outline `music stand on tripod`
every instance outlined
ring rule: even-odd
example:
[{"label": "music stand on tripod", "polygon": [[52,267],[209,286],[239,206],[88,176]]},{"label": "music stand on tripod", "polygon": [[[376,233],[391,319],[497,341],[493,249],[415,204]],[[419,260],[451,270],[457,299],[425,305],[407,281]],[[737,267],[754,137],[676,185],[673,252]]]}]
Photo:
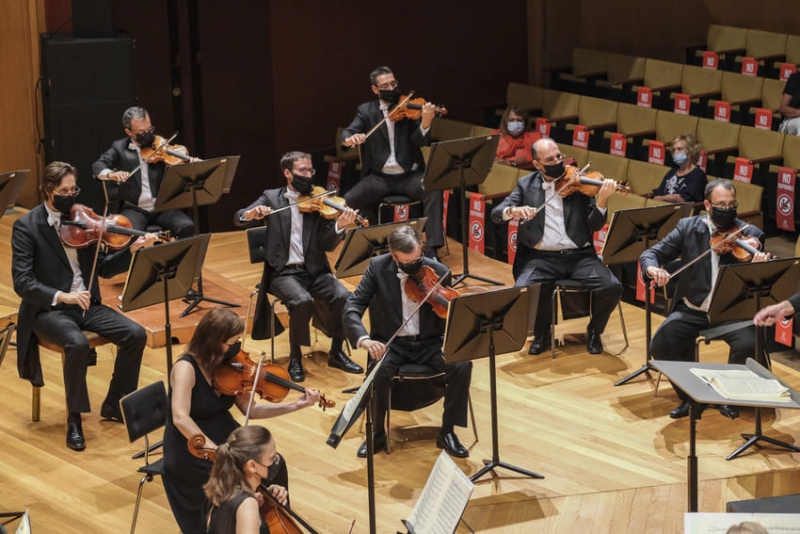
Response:
[{"label": "music stand on tripod", "polygon": [[210,234],[203,234],[168,243],[140,249],[134,254],[128,273],[122,295],[120,308],[125,312],[164,302],[165,311],[165,329],[167,353],[167,375],[171,374],[172,362],[172,342],[169,305],[170,298],[178,298],[186,293],[192,284],[197,263],[202,260],[208,245]]},{"label": "music stand on tripod", "polygon": [[[154,212],[176,209],[185,209],[191,207],[195,236],[200,235],[199,206],[207,205],[216,203],[222,195],[230,191],[230,188],[240,156],[229,156],[167,167],[156,200]],[[202,283],[202,262],[196,265],[197,290],[193,300],[179,317],[187,316],[202,300],[231,307],[239,307],[236,304],[203,296]]]},{"label": "music stand on tripod", "polygon": [[4,215],[6,210],[13,208],[18,197],[25,179],[30,171],[28,170],[20,170],[0,174],[0,218]]},{"label": "music stand on tripod", "polygon": [[388,237],[392,231],[401,226],[410,226],[421,234],[427,219],[426,217],[405,221],[389,223],[375,226],[361,227],[348,231],[339,255],[335,263],[334,270],[337,279],[340,279],[363,274],[366,270],[372,257],[388,252]]},{"label": "music stand on tripod", "polygon": [[[800,258],[787,258],[768,262],[746,263],[720,266],[711,299],[708,315],[710,323],[717,323],[750,319],[762,308],[786,300],[797,292],[800,278]],[[751,446],[762,440],[795,452],[800,452],[800,448],[780,441],[762,434],[761,408],[756,406],[755,430],[753,434],[741,434],[746,442],[727,457],[726,461],[734,459]],[[764,337],[764,327],[755,327],[755,360],[766,354],[762,344]],[[771,367],[767,356],[764,363],[767,368]]]},{"label": "music stand on tripod", "polygon": [[[680,219],[690,215],[692,208],[690,202],[616,211],[613,215],[601,254],[604,264],[609,265],[633,262],[638,262],[640,255],[653,244],[664,237],[676,227]],[[615,383],[614,386],[620,386],[644,373],[650,378],[651,309],[650,290],[645,293],[646,341],[645,363],[641,368]]]},{"label": "music stand on tripod", "polygon": [[526,288],[513,288],[459,297],[452,299],[448,311],[443,351],[446,363],[452,363],[489,357],[492,433],[492,459],[483,461],[486,465],[470,478],[473,482],[496,468],[501,467],[531,478],[543,479],[544,476],[502,461],[499,457],[499,444],[496,373],[496,353],[518,352],[526,341],[527,333],[529,299],[537,301],[541,285],[533,285]]},{"label": "music stand on tripod", "polygon": [[463,273],[455,278],[452,285],[454,287],[468,278],[472,278],[496,285],[504,285],[497,281],[469,273],[468,248],[468,217],[466,193],[466,187],[483,183],[490,172],[495,156],[500,134],[473,137],[440,142],[432,144],[423,180],[424,191],[440,191],[459,188],[462,224],[462,251]]}]

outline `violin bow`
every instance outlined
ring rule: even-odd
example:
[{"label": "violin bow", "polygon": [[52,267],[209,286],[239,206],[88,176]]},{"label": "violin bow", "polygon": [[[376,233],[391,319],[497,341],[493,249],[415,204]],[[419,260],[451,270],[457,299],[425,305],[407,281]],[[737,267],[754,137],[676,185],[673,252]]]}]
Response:
[{"label": "violin bow", "polygon": [[128,174],[131,176],[141,169],[142,166],[148,164],[153,157],[172,142],[178,135],[179,132],[175,132],[168,140],[164,140],[154,151],[149,157],[144,160]]},{"label": "violin bow", "polygon": [[[539,206],[536,208],[536,212],[531,219],[526,219],[520,222],[520,225],[523,225],[528,222],[534,219],[547,204],[560,195],[560,194],[565,188],[569,186],[569,181],[562,186],[562,187],[557,190],[553,196],[546,200]],[[592,161],[589,161],[583,168],[577,171],[576,175],[578,178],[592,165]]]},{"label": "violin bow", "polygon": [[[102,222],[100,225],[100,230],[98,236],[98,241],[95,249],[90,278],[87,284],[87,290],[89,293],[91,302],[91,293],[95,276],[97,264],[99,256],[99,251],[101,247],[103,235],[105,231],[107,219],[106,218],[108,214],[109,197],[108,195],[106,181],[101,181],[105,199],[103,216],[102,217]],[[86,310],[83,310],[82,316],[85,316]]]},{"label": "violin bow", "polygon": [[[365,135],[365,140],[381,126],[390,116],[393,110],[387,112],[386,116],[368,131]],[[401,107],[414,95],[414,91],[410,91],[408,95],[400,102],[392,109],[396,109]]]},{"label": "violin bow", "polygon": [[254,403],[254,398],[256,390],[256,386],[258,379],[261,375],[261,371],[266,354],[265,351],[262,351],[257,365],[253,387],[251,388],[251,392],[248,406],[245,418],[244,426],[248,426],[250,415],[251,409]]}]

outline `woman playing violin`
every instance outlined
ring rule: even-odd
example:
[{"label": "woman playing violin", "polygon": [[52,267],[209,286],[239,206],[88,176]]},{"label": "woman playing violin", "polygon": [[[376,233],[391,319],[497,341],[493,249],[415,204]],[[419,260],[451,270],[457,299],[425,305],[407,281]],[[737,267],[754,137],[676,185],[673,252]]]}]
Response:
[{"label": "woman playing violin", "polygon": [[[203,485],[208,479],[211,467],[208,461],[193,456],[188,449],[187,440],[200,433],[205,436],[205,448],[215,449],[218,444],[225,443],[229,436],[239,425],[228,410],[235,404],[243,414],[250,407],[250,417],[260,419],[278,416],[311,406],[319,401],[319,392],[310,388],[294,403],[279,404],[251,403],[248,395],[229,396],[219,394],[214,387],[214,371],[227,360],[239,353],[241,344],[239,340],[243,330],[242,320],[227,308],[214,308],[201,319],[184,355],[174,365],[170,379],[170,409],[164,435],[164,452],[165,470],[163,476],[164,487],[174,515],[183,533],[190,534],[206,532],[203,520]],[[289,486],[285,465],[282,461],[275,482],[284,487]]]},{"label": "woman playing violin", "polygon": [[207,534],[269,534],[269,529],[260,511],[260,502],[264,497],[257,492],[262,484],[266,484],[266,489],[282,505],[286,505],[288,494],[286,488],[277,484],[271,484],[270,475],[283,460],[277,451],[275,440],[269,430],[260,426],[245,426],[233,431],[226,442],[217,448],[214,464],[209,479],[204,488],[209,507],[206,513]]},{"label": "woman playing violin", "polygon": [[[152,212],[166,167],[165,161],[155,161],[155,157],[148,163],[144,163],[143,151],[149,150],[157,137],[148,112],[143,108],[135,106],[127,109],[121,118],[127,137],[113,142],[111,148],[104,152],[92,166],[92,173],[99,179],[117,183],[120,203],[119,212],[130,220],[134,229],[144,230],[151,225],[157,225],[170,232],[172,236],[180,238],[194,235],[194,225],[192,219],[181,210],[167,210],[159,212]],[[190,160],[197,161],[196,157]]]},{"label": "woman playing violin", "polygon": [[[587,331],[587,352],[597,355],[604,350],[600,337],[612,312],[621,298],[621,284],[598,257],[593,245],[593,233],[602,228],[606,221],[608,200],[619,186],[612,180],[603,180],[589,195],[579,189],[564,198],[559,192],[566,192],[564,179],[568,177],[581,182],[576,168],[564,166],[564,156],[555,142],[548,138],[542,138],[532,145],[533,163],[536,171],[520,179],[515,190],[491,212],[495,224],[517,218],[521,220],[517,242],[518,249],[513,268],[516,286],[524,286],[537,283],[549,284],[560,279],[580,280],[586,288],[592,289],[592,318]],[[528,354],[540,354],[550,346],[551,316],[546,313],[538,313],[534,327],[534,338]],[[545,288],[540,293],[539,310],[551,310],[550,297],[552,292]]]}]

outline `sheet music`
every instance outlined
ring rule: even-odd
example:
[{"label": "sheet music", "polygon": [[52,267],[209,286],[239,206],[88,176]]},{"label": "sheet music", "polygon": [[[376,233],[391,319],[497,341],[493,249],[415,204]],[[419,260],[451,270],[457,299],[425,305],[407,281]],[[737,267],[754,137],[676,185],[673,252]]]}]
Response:
[{"label": "sheet music", "polygon": [[715,370],[691,368],[691,372],[706,382],[718,393],[727,398],[737,400],[761,400],[779,402],[791,402],[791,392],[777,380],[764,378],[749,370]]},{"label": "sheet music", "polygon": [[474,487],[473,483],[458,467],[448,454],[443,450],[440,454],[413,511],[408,520],[415,534],[453,534],[462,516]]},{"label": "sheet music", "polygon": [[27,508],[23,517],[22,517],[19,525],[14,534],[31,534],[31,527],[30,522],[29,511]]},{"label": "sheet music", "polygon": [[752,513],[686,513],[684,517],[684,534],[725,534],[731,526],[739,524],[746,521],[755,522],[766,528],[770,534],[800,534],[800,514]]}]

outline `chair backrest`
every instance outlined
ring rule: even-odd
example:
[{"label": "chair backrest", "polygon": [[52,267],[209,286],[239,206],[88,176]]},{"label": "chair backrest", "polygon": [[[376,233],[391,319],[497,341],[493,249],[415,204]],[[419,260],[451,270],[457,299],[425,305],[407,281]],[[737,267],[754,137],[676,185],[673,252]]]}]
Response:
[{"label": "chair backrest", "polygon": [[721,53],[733,51],[745,50],[747,41],[748,29],[712,24],[709,28],[707,35],[707,49],[716,52]]},{"label": "chair backrest", "polygon": [[590,151],[588,155],[588,161],[592,161],[592,165],[587,172],[596,171],[600,172],[605,178],[614,180],[618,182],[623,182],[627,181],[627,177],[630,159],[595,151]]},{"label": "chair backrest", "polygon": [[169,403],[165,386],[161,380],[127,395],[120,400],[120,405],[124,421],[130,441],[132,442],[166,425]]},{"label": "chair backrest", "polygon": [[644,85],[653,90],[660,90],[665,88],[681,86],[683,65],[682,64],[647,58],[644,67]]},{"label": "chair backrest", "polygon": [[790,135],[785,135],[783,149],[783,163],[785,167],[791,168],[797,171],[800,170],[800,136]]},{"label": "chair backrest", "polygon": [[487,126],[474,125],[472,131],[471,136],[477,136],[490,135],[496,130]]},{"label": "chair backrest", "polygon": [[785,82],[780,80],[767,78],[763,80],[761,100],[762,100],[762,107],[770,110],[774,112],[778,111],[782,99]]},{"label": "chair backrest", "polygon": [[747,56],[757,59],[781,57],[785,55],[787,35],[773,32],[751,29],[747,31],[746,45],[745,47]]},{"label": "chair backrest", "polygon": [[800,64],[800,35],[788,35],[785,48],[785,61],[788,63],[798,65],[796,64]]},{"label": "chair backrest", "polygon": [[606,74],[608,69],[608,53],[592,49],[578,47],[574,47],[572,55],[572,63],[571,68],[573,76],[582,77],[586,77]]},{"label": "chair backrest", "polygon": [[776,160],[782,158],[784,139],[785,135],[779,132],[763,130],[747,126],[742,126],[739,138],[739,156],[755,161],[764,160]]},{"label": "chair backrest", "polygon": [[14,332],[16,327],[15,323],[9,323],[0,333],[0,365],[2,365],[12,336]]},{"label": "chair backrest", "polygon": [[660,185],[664,177],[670,169],[669,167],[636,160],[631,160],[628,167],[627,178],[628,184],[631,188],[632,192],[638,195],[643,195],[651,192]]},{"label": "chair backrest", "polygon": [[508,106],[517,106],[528,111],[528,112],[541,110],[543,106],[543,93],[544,89],[537,87],[525,84],[510,82],[507,88],[507,94],[506,98]]},{"label": "chair backrest", "polygon": [[576,160],[576,167],[583,168],[589,160],[589,151],[585,149],[565,144],[558,144],[560,151],[565,155],[567,159],[572,158]]},{"label": "chair backrest", "polygon": [[626,83],[643,80],[644,75],[644,67],[646,62],[646,58],[619,54],[609,54],[607,58],[607,69],[608,67],[607,80],[609,84],[617,84]]},{"label": "chair backrest", "polygon": [[723,72],[721,86],[721,99],[733,105],[747,102],[752,103],[757,103],[761,101],[763,92],[764,78],[756,76],[751,76],[733,72]]},{"label": "chair backrest", "polygon": [[267,226],[262,226],[246,230],[250,263],[262,263],[266,260],[267,250]]},{"label": "chair backrest", "polygon": [[553,121],[559,121],[571,119],[578,117],[578,112],[580,95],[547,89],[543,89],[543,95],[542,108],[544,117]]},{"label": "chair backrest", "polygon": [[722,122],[711,119],[700,118],[697,125],[696,138],[705,150],[712,154],[718,152],[737,149],[740,130],[740,126],[737,124]]},{"label": "chair backrest", "polygon": [[439,141],[458,139],[469,137],[471,136],[474,125],[465,122],[442,118],[443,117],[435,117],[431,126],[431,130],[430,134],[432,139]]},{"label": "chair backrest", "polygon": [[678,114],[671,112],[659,110],[657,114],[655,127],[656,133],[656,139],[663,142],[668,145],[679,135],[686,133],[696,134],[698,121],[698,117]]},{"label": "chair backrest", "polygon": [[531,171],[526,171],[509,165],[501,164],[493,164],[493,165],[485,181],[478,185],[478,192],[483,195],[492,196],[510,192],[514,190],[521,173],[528,173]]},{"label": "chair backrest", "polygon": [[683,66],[681,78],[681,92],[692,97],[701,96],[718,95],[721,90],[722,76],[723,72],[718,70],[709,69],[697,66],[689,65]]},{"label": "chair backrest", "polygon": [[624,135],[629,136],[655,131],[655,125],[657,113],[657,109],[624,103],[619,103],[617,110],[617,116],[616,120],[617,126],[616,130]]},{"label": "chair backrest", "polygon": [[578,123],[586,127],[605,126],[611,126],[616,124],[618,108],[618,103],[604,99],[585,96],[581,96],[579,100],[578,109]]},{"label": "chair backrest", "polygon": [[607,220],[610,222],[614,213],[618,211],[645,207],[646,202],[646,198],[642,196],[634,194],[625,195],[615,194],[608,198],[608,205]]}]

